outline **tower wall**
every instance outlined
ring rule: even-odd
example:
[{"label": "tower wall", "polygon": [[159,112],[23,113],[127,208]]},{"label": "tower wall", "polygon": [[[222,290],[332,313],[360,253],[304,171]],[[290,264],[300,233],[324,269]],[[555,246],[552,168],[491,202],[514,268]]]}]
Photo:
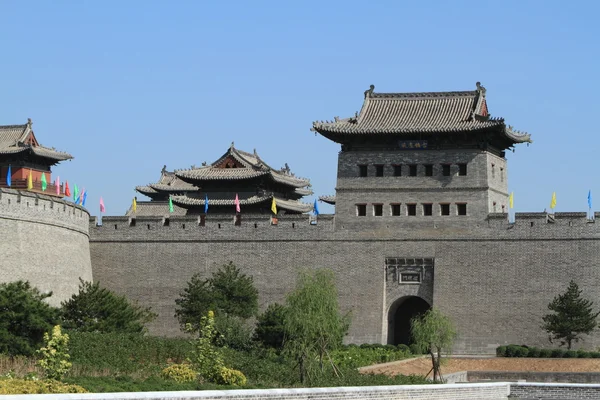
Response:
[{"label": "tower wall", "polygon": [[43,292],[52,291],[54,295],[48,299],[50,304],[57,305],[78,291],[80,277],[87,281],[92,281],[92,269],[89,248],[89,213],[83,208],[72,203],[33,193],[8,189],[0,189],[0,231],[2,235],[0,242],[0,282],[10,282],[18,280],[26,280]]}]

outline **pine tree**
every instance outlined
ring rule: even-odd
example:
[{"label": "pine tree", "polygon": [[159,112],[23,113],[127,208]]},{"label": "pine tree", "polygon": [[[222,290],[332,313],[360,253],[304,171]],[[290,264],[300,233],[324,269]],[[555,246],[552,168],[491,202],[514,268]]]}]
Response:
[{"label": "pine tree", "polygon": [[594,312],[592,306],[594,303],[581,297],[582,291],[572,279],[565,293],[557,296],[552,301],[547,307],[555,314],[548,314],[543,317],[544,324],[541,326],[551,335],[550,340],[560,340],[561,346],[566,344],[568,349],[571,349],[573,341],[578,342],[583,334],[590,334],[596,327],[596,318],[600,312]]}]

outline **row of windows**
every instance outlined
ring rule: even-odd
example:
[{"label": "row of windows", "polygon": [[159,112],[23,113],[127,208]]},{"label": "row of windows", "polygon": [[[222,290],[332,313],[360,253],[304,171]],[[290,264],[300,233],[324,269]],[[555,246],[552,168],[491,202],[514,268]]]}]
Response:
[{"label": "row of windows", "polygon": [[[410,216],[424,215],[422,216],[434,216],[434,203],[424,203],[420,204],[414,203],[409,203],[405,204],[404,214],[400,203],[396,203],[394,204],[389,204],[389,208],[386,215],[397,216],[405,215]],[[454,209],[452,210],[451,203],[439,203],[435,210],[437,215],[446,216],[450,216],[452,211],[453,215],[467,216],[467,203],[455,203]],[[376,204],[372,204],[372,216],[383,216],[384,212],[384,204],[374,203]],[[356,204],[356,212],[357,216],[367,216],[367,204]]]},{"label": "row of windows", "polygon": [[[405,165],[395,164],[391,166],[393,169],[393,176],[418,176],[419,167],[422,168],[424,176],[434,176],[434,164],[425,164],[421,165],[415,164],[409,164]],[[440,164],[441,176],[451,176],[451,168],[452,164]],[[379,177],[383,177],[384,175],[385,165],[381,164],[374,164],[375,172],[374,176]],[[361,177],[368,177],[368,165],[363,164],[358,166],[358,175]],[[457,174],[460,176],[467,176],[467,163],[459,163]]]}]

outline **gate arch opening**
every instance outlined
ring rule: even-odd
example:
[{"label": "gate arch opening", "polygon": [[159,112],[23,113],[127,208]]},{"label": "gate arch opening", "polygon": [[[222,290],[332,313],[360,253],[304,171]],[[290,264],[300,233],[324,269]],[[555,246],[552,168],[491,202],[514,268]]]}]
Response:
[{"label": "gate arch opening", "polygon": [[395,301],[390,308],[388,314],[388,344],[392,344],[396,345],[401,344],[411,345],[411,337],[410,333],[411,327],[410,319],[423,314],[431,308],[428,302],[417,296],[406,296]]}]

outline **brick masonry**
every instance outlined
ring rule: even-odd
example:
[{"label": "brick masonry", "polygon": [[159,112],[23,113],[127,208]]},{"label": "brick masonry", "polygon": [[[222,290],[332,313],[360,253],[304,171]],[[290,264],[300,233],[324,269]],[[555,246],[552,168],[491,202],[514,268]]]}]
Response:
[{"label": "brick masonry", "polygon": [[48,299],[51,304],[56,305],[67,299],[78,290],[80,277],[87,281],[92,281],[92,272],[89,248],[89,212],[83,208],[66,201],[25,191],[17,191],[9,189],[0,189],[0,230],[2,237],[0,244],[0,282],[9,282],[19,280],[26,280],[43,292],[52,291],[54,295]]}]

